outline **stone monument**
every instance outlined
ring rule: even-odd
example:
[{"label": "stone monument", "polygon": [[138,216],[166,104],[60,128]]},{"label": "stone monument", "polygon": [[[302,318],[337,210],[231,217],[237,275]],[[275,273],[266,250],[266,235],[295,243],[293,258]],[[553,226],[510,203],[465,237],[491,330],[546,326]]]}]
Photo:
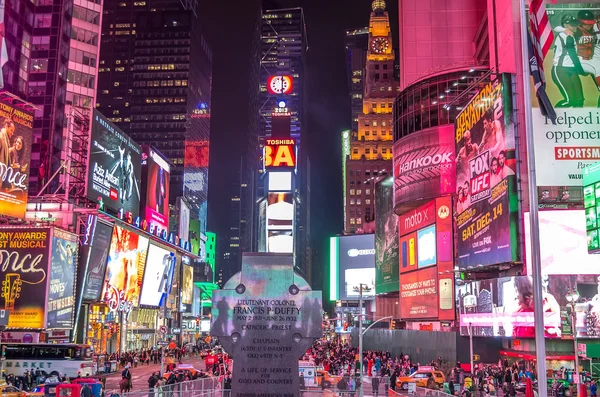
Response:
[{"label": "stone monument", "polygon": [[312,291],[307,282],[293,271],[293,259],[291,255],[258,253],[244,253],[242,261],[242,270],[231,278],[222,289],[213,291],[211,335],[218,338],[224,349],[233,359],[233,367],[231,397],[300,397],[299,359],[312,344],[315,339],[322,337],[322,291]]}]

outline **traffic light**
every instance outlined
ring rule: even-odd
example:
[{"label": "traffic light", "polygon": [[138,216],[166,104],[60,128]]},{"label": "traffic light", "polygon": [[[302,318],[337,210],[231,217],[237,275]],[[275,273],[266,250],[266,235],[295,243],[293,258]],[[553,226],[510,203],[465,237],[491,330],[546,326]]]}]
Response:
[{"label": "traffic light", "polygon": [[6,356],[6,346],[3,345],[1,350],[2,354],[2,358],[3,360]]}]

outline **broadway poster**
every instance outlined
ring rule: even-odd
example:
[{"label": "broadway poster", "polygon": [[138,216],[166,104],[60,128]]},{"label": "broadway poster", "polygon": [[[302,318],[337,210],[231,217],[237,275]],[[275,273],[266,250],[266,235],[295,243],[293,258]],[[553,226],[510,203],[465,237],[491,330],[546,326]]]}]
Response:
[{"label": "broadway poster", "polygon": [[56,328],[71,329],[73,326],[74,306],[75,307],[74,283],[78,251],[78,236],[55,228],[53,232],[50,274],[50,281],[48,295],[47,318],[47,328]]},{"label": "broadway poster", "polygon": [[376,294],[399,291],[399,255],[398,216],[395,215],[393,208],[393,196],[394,192],[393,185],[394,181],[391,176],[376,184],[375,200],[376,220],[375,246],[376,250]]},{"label": "broadway poster", "polygon": [[49,265],[49,249],[51,241],[51,228],[23,228],[15,227],[10,229],[0,229],[0,253],[3,266],[0,275],[2,282],[2,288],[0,296],[0,309],[10,311],[8,328],[17,328],[38,329],[45,328],[45,318],[48,280],[50,276]]},{"label": "broadway poster", "polygon": [[503,90],[510,86],[497,79],[484,86],[458,116],[455,123],[456,166],[457,196],[455,212],[458,238],[457,251],[457,264],[461,269],[510,262],[516,260],[516,222],[511,215],[515,208],[511,208],[510,194],[515,191],[512,185],[516,182],[515,175],[514,126],[511,120],[510,95],[504,95]]}]

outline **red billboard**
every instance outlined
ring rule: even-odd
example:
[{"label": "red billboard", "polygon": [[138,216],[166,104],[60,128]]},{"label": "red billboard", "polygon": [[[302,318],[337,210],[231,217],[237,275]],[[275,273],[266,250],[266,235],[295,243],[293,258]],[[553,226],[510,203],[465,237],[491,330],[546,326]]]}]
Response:
[{"label": "red billboard", "polygon": [[406,136],[395,143],[393,147],[394,169],[394,206],[396,213],[401,213],[412,207],[412,203],[426,200],[445,195],[449,195],[455,193],[455,153],[453,137],[454,133],[453,126],[442,126],[428,129]]},{"label": "red billboard", "polygon": [[[428,318],[437,318],[441,320],[454,320],[453,238],[452,226],[452,197],[446,196],[432,200],[400,217],[399,225],[400,233],[400,281],[401,293],[410,299],[401,301],[401,312],[407,314],[407,319]],[[415,290],[415,283],[424,281],[424,274],[436,281],[435,297],[430,293],[422,294]],[[432,270],[436,277],[430,277]]]},{"label": "red billboard", "polygon": [[400,313],[402,319],[413,319],[438,318],[438,306],[437,302],[438,290],[438,276],[436,267],[428,268],[408,273],[401,275],[400,282]]},{"label": "red billboard", "polygon": [[286,75],[276,75],[274,76],[270,76],[267,80],[267,89],[270,94],[291,94],[293,87],[293,77]]}]

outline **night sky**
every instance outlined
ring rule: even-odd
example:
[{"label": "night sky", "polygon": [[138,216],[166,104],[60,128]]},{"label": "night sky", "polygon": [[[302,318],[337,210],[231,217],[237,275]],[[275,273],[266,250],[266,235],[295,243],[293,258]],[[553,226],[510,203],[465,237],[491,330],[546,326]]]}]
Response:
[{"label": "night sky", "polygon": [[[345,30],[368,26],[371,7],[371,0],[280,0],[268,2],[268,8],[304,7],[309,48],[305,81],[307,85],[307,120],[303,133],[308,143],[308,153],[311,163],[311,230],[314,249],[319,251],[316,267],[326,268],[328,237],[341,233],[343,226],[342,180],[341,171],[340,134],[342,130],[350,128],[350,102],[346,72],[344,45]],[[234,0],[228,1],[200,1],[201,19],[213,51],[213,81],[212,92],[208,228],[222,237],[229,229],[230,180],[239,160],[242,148],[240,144],[246,131],[248,112],[248,65],[251,61],[249,47],[257,8],[261,6],[260,0]],[[397,39],[397,2],[388,1],[387,8],[390,14],[395,48]]]}]

